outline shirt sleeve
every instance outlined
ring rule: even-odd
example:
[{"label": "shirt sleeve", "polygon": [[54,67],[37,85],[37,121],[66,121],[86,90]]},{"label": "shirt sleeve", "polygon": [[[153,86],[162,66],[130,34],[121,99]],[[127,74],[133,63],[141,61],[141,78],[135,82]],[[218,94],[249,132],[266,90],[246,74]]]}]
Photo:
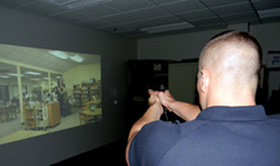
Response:
[{"label": "shirt sleeve", "polygon": [[170,122],[157,121],[148,124],[144,126],[143,127],[140,131],[133,139],[130,146],[129,153],[129,162],[131,166],[150,165],[158,165],[158,164],[162,158],[166,153],[172,147],[174,143],[177,139],[178,129],[177,125]]}]

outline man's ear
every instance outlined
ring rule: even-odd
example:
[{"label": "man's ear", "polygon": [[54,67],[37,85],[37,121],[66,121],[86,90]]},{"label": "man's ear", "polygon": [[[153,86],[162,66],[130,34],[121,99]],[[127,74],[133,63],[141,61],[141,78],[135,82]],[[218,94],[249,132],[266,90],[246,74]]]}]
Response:
[{"label": "man's ear", "polygon": [[209,84],[210,80],[210,75],[209,71],[203,69],[203,70],[200,71],[200,80],[201,78],[200,85],[200,90],[204,93],[208,91]]}]

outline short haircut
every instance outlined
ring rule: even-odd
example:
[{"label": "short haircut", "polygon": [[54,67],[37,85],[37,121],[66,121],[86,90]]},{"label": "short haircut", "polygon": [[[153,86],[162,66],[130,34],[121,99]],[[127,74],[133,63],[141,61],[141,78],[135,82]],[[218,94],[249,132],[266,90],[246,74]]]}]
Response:
[{"label": "short haircut", "polygon": [[[222,59],[229,58],[233,59],[233,58],[237,59],[235,64],[228,63],[220,68],[225,70],[219,69],[221,74],[228,72],[226,69],[232,67],[230,68],[234,68],[233,64],[237,67],[233,70],[241,70],[238,72],[242,72],[242,70],[247,73],[246,77],[249,76],[258,76],[261,68],[262,60],[262,50],[260,45],[256,38],[250,34],[246,32],[240,31],[225,31],[211,38],[202,51],[200,56],[199,63],[200,70],[208,65],[212,65],[213,68],[218,70],[219,66],[221,66]],[[240,52],[239,54],[235,52],[235,50]],[[250,50],[249,52],[245,52],[245,50]],[[227,51],[231,49],[231,52]],[[240,62],[244,61],[243,64]]]}]

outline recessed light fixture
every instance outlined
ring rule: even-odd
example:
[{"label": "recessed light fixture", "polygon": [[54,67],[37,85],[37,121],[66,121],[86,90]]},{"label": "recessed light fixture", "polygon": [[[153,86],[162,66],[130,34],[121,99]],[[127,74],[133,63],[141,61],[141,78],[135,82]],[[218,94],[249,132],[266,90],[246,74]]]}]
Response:
[{"label": "recessed light fixture", "polygon": [[49,51],[49,53],[61,59],[68,59],[68,55],[65,53],[61,51]]},{"label": "recessed light fixture", "polygon": [[69,58],[72,60],[80,63],[84,61],[84,59],[78,55],[74,55],[76,56],[70,56]]},{"label": "recessed light fixture", "polygon": [[10,78],[10,76],[5,75],[1,75],[0,78]]},{"label": "recessed light fixture", "polygon": [[142,31],[147,31],[149,33],[154,33],[165,32],[175,30],[189,29],[194,27],[193,25],[188,23],[189,22],[178,22],[180,23],[176,23],[164,25],[150,27],[139,29]]},{"label": "recessed light fixture", "polygon": [[32,78],[29,80],[34,81],[40,81],[40,79],[36,78]]},{"label": "recessed light fixture", "polygon": [[95,4],[100,3],[102,3],[111,1],[113,0],[44,0],[44,1],[57,5],[66,7],[70,9],[80,8]]},{"label": "recessed light fixture", "polygon": [[[11,73],[8,75],[13,76],[18,76],[18,74],[16,73]],[[22,74],[19,76],[23,77],[25,75]]]},{"label": "recessed light fixture", "polygon": [[26,72],[25,73],[25,74],[36,75],[41,75],[41,73],[37,72],[28,71]]},{"label": "recessed light fixture", "polygon": [[280,16],[280,8],[271,8],[273,9],[259,10],[258,12],[259,16],[261,17],[259,18],[268,18],[273,17]]}]

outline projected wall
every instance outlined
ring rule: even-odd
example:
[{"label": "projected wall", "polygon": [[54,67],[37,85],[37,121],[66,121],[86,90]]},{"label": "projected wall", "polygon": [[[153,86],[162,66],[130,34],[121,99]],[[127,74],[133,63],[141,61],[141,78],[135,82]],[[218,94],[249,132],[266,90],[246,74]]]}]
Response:
[{"label": "projected wall", "polygon": [[0,145],[32,137],[46,134],[70,128],[93,123],[97,123],[102,120],[102,100],[100,55],[98,55],[52,50],[34,48],[0,44]]}]

